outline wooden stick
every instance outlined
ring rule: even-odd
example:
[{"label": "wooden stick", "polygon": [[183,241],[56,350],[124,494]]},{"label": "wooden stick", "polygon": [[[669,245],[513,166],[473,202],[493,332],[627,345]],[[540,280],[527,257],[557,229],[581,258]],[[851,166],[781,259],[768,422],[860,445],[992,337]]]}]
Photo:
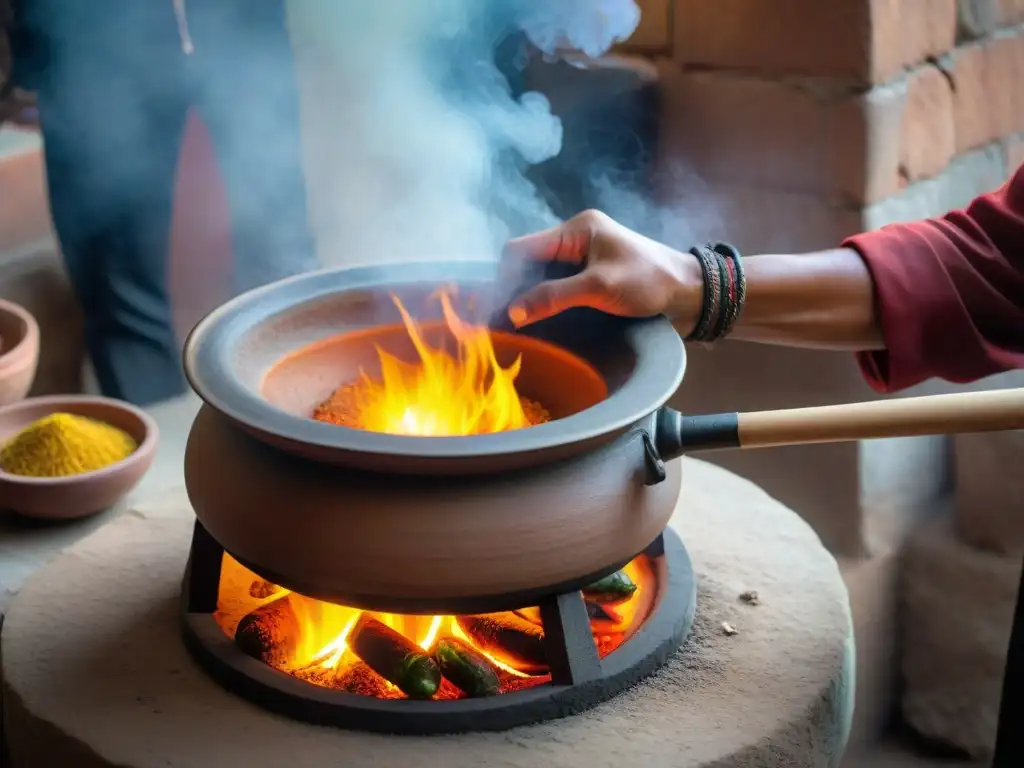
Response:
[{"label": "wooden stick", "polygon": [[1024,388],[892,399],[863,403],[744,413],[738,414],[738,434],[741,448],[753,448],[839,442],[867,439],[1012,430],[1024,429]]}]

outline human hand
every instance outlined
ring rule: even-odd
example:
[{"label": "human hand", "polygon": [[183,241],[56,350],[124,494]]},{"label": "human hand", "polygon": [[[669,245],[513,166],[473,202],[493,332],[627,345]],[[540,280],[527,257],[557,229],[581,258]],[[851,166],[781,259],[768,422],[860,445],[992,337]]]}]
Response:
[{"label": "human hand", "polygon": [[599,211],[587,211],[554,228],[511,240],[507,243],[503,259],[511,269],[518,263],[533,261],[561,261],[585,265],[579,273],[567,278],[542,282],[512,299],[508,318],[518,327],[537,322],[574,307],[588,307],[623,317],[645,317],[660,314],[669,315],[686,333],[696,325],[701,312],[703,284],[700,264],[694,255],[679,252],[630,230]]}]

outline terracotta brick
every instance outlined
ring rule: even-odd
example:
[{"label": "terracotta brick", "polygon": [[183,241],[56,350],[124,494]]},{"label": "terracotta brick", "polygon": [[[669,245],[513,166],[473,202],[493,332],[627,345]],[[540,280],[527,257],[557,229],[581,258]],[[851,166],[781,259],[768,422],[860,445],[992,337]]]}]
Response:
[{"label": "terracotta brick", "polygon": [[954,85],[954,116],[957,150],[962,152],[988,143],[998,135],[989,102],[990,81],[989,62],[984,44],[974,44],[961,47],[951,56],[946,66]]},{"label": "terracotta brick", "polygon": [[998,36],[986,44],[986,48],[990,78],[988,82],[988,105],[994,116],[996,135],[1003,136],[1013,133],[1024,131],[1024,46],[1024,35],[1019,31],[1013,34]]},{"label": "terracotta brick", "polygon": [[[900,51],[900,63],[905,67],[912,67],[930,58],[934,58],[947,53],[953,49],[956,43],[957,21],[958,13],[957,0],[895,0],[896,9],[888,9],[890,13],[895,13],[899,20],[898,24],[904,43]],[[886,0],[892,4],[894,0]]]},{"label": "terracotta brick", "polygon": [[959,156],[938,176],[912,184],[900,193],[872,205],[862,210],[865,228],[873,229],[897,222],[908,222],[939,215],[968,205],[975,197],[998,188],[1008,177],[1005,153],[1002,146],[991,145],[987,147]]},{"label": "terracotta brick", "polygon": [[[856,187],[861,181],[864,153],[861,126],[864,120],[857,120],[853,97],[841,95],[836,99],[822,102],[806,92],[782,83],[723,73],[681,72],[674,79],[662,81],[666,113],[663,134],[671,137],[701,177],[735,183],[770,186],[791,191],[830,191],[839,186]],[[835,138],[847,145],[848,154],[858,159],[851,166],[856,176],[848,182],[838,180],[830,151],[832,144],[830,134],[833,129],[840,133]],[[852,113],[854,119],[843,121],[836,118],[836,113]]]},{"label": "terracotta brick", "polygon": [[829,78],[859,86],[885,81],[904,68],[952,49],[955,41],[957,10],[956,0],[676,0],[674,54],[680,62],[762,74]]},{"label": "terracotta brick", "polygon": [[[729,239],[746,253],[801,252],[833,247],[851,234],[897,222],[915,221],[964,207],[975,197],[998,187],[1008,176],[1004,147],[990,146],[958,157],[937,176],[913,184],[903,191],[869,206],[858,208],[831,201],[819,194],[796,193],[760,186],[710,182],[701,188],[704,217],[718,221],[709,233],[711,237]],[[673,145],[668,145],[662,152],[661,167],[668,167],[681,159],[672,155]],[[665,203],[680,200],[679,189],[664,188],[659,191]]]},{"label": "terracotta brick", "polygon": [[671,49],[673,34],[671,22],[673,6],[676,0],[635,0],[641,11],[641,18],[638,28],[630,38],[619,47],[623,50],[642,52],[665,52]]},{"label": "terracotta brick", "polygon": [[902,187],[902,180],[899,174],[902,136],[901,125],[905,114],[907,93],[903,83],[876,87],[838,106],[833,114],[834,122],[830,135],[832,144],[830,153],[836,189],[843,198],[859,205],[867,204],[892,195]]},{"label": "terracotta brick", "polygon": [[744,253],[800,253],[835,247],[846,238],[863,230],[864,222],[860,211],[827,201],[820,196],[785,192],[781,190],[710,183],[706,192],[724,229],[714,235],[732,243]]},{"label": "terracotta brick", "polygon": [[906,100],[901,129],[900,175],[909,183],[938,174],[946,167],[956,154],[956,134],[954,124],[953,92],[950,82],[946,75],[935,66],[927,65],[912,73],[908,78]]},{"label": "terracotta brick", "polygon": [[856,205],[868,204],[897,193],[905,184],[940,173],[954,156],[956,151],[952,87],[945,74],[930,64],[901,79],[860,93],[808,88],[736,74],[676,70],[662,73],[664,119],[662,127],[663,138],[703,178],[737,184],[769,187],[799,193],[815,193]]},{"label": "terracotta brick", "polygon": [[1024,35],[1019,33],[1003,34],[984,42],[960,47],[948,60],[947,68],[954,85],[954,104],[957,150],[962,151],[979,146],[1009,134],[1024,131],[1024,96],[1020,84],[1024,78]]},{"label": "terracotta brick", "polygon": [[684,62],[770,74],[788,74],[831,77],[858,82],[872,79],[870,55],[872,31],[870,2],[863,0],[824,2],[817,0],[678,0],[675,17],[676,31],[674,54]]}]

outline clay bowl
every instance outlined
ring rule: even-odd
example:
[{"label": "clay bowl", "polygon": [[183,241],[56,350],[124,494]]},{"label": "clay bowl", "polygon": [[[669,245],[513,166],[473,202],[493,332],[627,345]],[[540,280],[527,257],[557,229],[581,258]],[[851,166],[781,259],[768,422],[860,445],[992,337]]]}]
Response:
[{"label": "clay bowl", "polygon": [[34,380],[38,364],[40,343],[38,324],[32,315],[22,307],[11,302],[0,300],[0,407],[22,400],[28,392]]},{"label": "clay bowl", "polygon": [[84,416],[118,427],[132,436],[138,444],[137,450],[124,460],[99,470],[66,477],[50,478],[24,477],[0,471],[0,507],[27,516],[49,519],[77,519],[97,513],[113,505],[135,487],[150,467],[155,456],[158,439],[158,429],[153,419],[136,407],[120,401],[101,397],[67,395],[32,398],[0,408],[0,445],[37,420],[54,413],[62,412]]}]

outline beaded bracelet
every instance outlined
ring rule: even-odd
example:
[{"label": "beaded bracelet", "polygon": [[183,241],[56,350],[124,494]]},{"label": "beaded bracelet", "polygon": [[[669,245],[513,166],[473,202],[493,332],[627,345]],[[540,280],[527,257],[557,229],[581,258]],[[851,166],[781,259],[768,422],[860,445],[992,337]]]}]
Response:
[{"label": "beaded bracelet", "polygon": [[696,327],[687,340],[707,343],[726,337],[737,322],[745,302],[746,282],[741,257],[737,249],[729,244],[719,242],[712,244],[691,248],[690,253],[697,257],[701,267],[704,286],[702,312]]}]

